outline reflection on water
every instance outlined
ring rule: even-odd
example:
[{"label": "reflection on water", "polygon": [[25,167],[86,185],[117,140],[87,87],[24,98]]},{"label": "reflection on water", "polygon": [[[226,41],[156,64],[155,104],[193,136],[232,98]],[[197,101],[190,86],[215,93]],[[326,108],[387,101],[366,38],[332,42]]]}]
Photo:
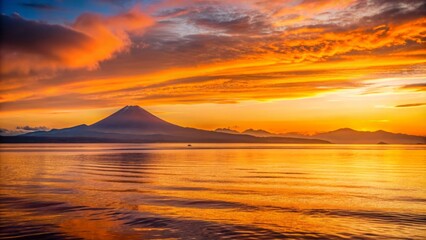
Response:
[{"label": "reflection on water", "polygon": [[374,145],[250,145],[228,144],[195,144],[190,148],[180,144],[4,144],[0,148],[1,177],[0,188],[0,238],[39,239],[254,239],[294,238],[305,239],[341,239],[345,238],[378,239],[406,238],[426,239],[426,148],[422,146]]}]

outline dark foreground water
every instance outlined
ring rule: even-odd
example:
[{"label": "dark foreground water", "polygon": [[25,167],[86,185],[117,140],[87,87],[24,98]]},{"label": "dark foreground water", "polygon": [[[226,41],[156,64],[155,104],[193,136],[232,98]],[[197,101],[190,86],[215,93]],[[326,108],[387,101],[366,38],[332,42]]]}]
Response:
[{"label": "dark foreground water", "polygon": [[181,144],[39,144],[35,145],[3,144],[0,148],[1,177],[0,188],[0,239],[232,239],[277,239],[281,238],[304,239],[426,239],[426,146],[366,145],[269,145],[195,144],[191,147]]}]

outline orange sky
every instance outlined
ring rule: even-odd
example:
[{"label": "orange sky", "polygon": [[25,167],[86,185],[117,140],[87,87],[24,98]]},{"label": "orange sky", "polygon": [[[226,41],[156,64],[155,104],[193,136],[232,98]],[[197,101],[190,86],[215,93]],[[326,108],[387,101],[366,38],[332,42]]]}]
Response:
[{"label": "orange sky", "polygon": [[[4,33],[1,46],[0,127],[15,131],[17,126],[60,128],[86,123],[90,124],[126,105],[139,105],[168,121],[182,125],[207,129],[227,127],[243,130],[247,128],[260,128],[275,132],[317,132],[349,127],[361,130],[382,130],[422,135],[426,135],[424,124],[426,117],[426,18],[424,1],[363,1],[299,0],[239,1],[235,0],[211,2],[191,0],[130,2],[118,6],[112,1],[89,1],[85,6],[71,7],[69,2],[47,1],[46,6],[30,7],[12,3],[6,4],[2,14]],[[68,8],[67,14],[61,15],[58,11]]]}]

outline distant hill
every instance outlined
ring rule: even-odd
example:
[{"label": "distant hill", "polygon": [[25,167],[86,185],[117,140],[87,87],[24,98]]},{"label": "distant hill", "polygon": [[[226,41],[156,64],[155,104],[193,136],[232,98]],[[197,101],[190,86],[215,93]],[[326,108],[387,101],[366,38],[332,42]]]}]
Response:
[{"label": "distant hill", "polygon": [[312,137],[309,135],[307,135],[295,132],[283,133],[274,133],[261,129],[247,129],[241,132],[239,132],[235,130],[227,128],[219,128],[214,131],[221,132],[243,134],[245,134],[254,136],[259,137],[283,137],[300,138],[309,139]]},{"label": "distant hill", "polygon": [[306,135],[294,132],[286,133],[282,133],[278,134],[269,132],[261,129],[256,130],[248,129],[242,132],[242,133],[254,136],[261,137],[288,137],[306,139],[320,139],[329,141],[333,143],[342,144],[426,144],[426,136],[417,136],[398,133],[393,133],[380,130],[372,132],[368,131],[358,131],[353,129],[347,128],[342,128],[333,131],[320,133],[311,135]]},{"label": "distant hill", "polygon": [[358,131],[348,128],[343,128],[334,131],[316,134],[311,137],[316,138],[322,139],[336,143],[354,143],[363,144],[361,143],[370,144],[419,144],[426,144],[426,137],[422,136],[417,136],[398,133],[393,133],[380,130],[372,132],[368,131]]},{"label": "distant hill", "polygon": [[138,106],[126,106],[113,114],[91,125],[80,125],[69,128],[59,129],[55,129],[48,131],[39,131],[11,137],[0,137],[1,142],[142,142],[146,143],[151,142],[189,142],[193,143],[197,142],[216,143],[329,143],[328,141],[315,139],[306,139],[283,137],[258,137],[242,134],[233,134],[221,132],[209,131],[192,128],[183,127],[170,123],[159,118]]}]

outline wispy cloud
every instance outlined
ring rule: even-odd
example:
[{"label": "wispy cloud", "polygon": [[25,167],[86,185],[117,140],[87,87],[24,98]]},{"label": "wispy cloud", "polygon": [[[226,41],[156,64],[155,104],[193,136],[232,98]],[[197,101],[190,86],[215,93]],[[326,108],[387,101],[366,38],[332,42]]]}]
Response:
[{"label": "wispy cloud", "polygon": [[426,103],[412,103],[410,104],[405,104],[397,105],[394,107],[401,108],[414,107],[418,107],[426,105]]}]

